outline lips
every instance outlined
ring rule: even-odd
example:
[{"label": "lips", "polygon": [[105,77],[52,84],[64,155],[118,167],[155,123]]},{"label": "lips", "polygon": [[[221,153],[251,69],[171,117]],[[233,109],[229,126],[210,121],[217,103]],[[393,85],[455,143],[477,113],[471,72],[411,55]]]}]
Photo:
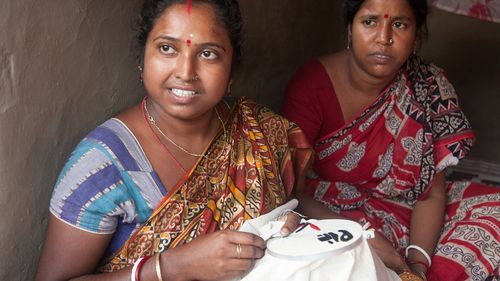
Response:
[{"label": "lips", "polygon": [[393,58],[389,55],[384,53],[374,53],[370,55],[375,61],[378,64],[385,64],[389,63],[392,59]]}]

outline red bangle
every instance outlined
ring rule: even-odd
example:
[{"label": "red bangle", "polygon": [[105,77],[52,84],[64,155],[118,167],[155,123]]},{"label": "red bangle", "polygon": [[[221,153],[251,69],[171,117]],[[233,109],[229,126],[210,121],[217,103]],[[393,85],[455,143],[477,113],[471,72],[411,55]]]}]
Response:
[{"label": "red bangle", "polygon": [[425,266],[426,270],[430,269],[429,268],[429,265],[426,263],[421,261],[415,260],[416,261],[411,260],[407,260],[407,262],[409,265],[420,264],[424,266]]},{"label": "red bangle", "polygon": [[145,256],[144,258],[140,260],[137,266],[137,268],[135,274],[135,279],[136,281],[140,281],[140,271],[145,262],[152,256]]}]

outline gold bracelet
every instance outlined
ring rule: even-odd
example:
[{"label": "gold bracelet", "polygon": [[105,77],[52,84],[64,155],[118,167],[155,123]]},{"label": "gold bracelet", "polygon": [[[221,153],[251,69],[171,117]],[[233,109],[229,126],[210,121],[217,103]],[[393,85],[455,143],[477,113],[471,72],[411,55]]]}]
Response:
[{"label": "gold bracelet", "polygon": [[423,279],[419,276],[418,276],[414,273],[410,271],[405,271],[401,273],[400,272],[399,277],[400,277],[402,281],[423,281]]},{"label": "gold bracelet", "polygon": [[161,270],[160,256],[161,254],[160,252],[156,254],[155,261],[156,259],[155,263],[156,273],[158,281],[163,281]]}]

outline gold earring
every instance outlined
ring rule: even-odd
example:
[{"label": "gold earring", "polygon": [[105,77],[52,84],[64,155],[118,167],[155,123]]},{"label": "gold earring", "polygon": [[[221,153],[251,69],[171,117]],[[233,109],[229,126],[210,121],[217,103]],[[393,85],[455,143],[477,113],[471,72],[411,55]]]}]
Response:
[{"label": "gold earring", "polygon": [[139,78],[139,79],[142,84],[143,80],[143,67],[140,65],[137,66],[140,73]]}]

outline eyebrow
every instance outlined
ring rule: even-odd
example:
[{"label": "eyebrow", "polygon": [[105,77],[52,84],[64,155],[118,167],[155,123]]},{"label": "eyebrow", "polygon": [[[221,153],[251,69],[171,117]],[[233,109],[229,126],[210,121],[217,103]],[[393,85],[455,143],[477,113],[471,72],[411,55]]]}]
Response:
[{"label": "eyebrow", "polygon": [[[159,35],[153,39],[153,42],[155,42],[159,40],[165,40],[175,42],[179,42],[184,41],[177,38],[166,35]],[[226,52],[226,49],[222,46],[216,43],[210,42],[207,42],[203,43],[194,44],[192,45],[196,45],[204,47],[211,47],[220,49]]]},{"label": "eyebrow", "polygon": [[379,15],[369,14],[365,15],[364,15],[360,17],[360,18],[364,20],[367,19],[376,19],[380,17]]},{"label": "eyebrow", "polygon": [[[384,18],[383,17],[382,15],[372,14],[369,14],[361,16],[361,19],[366,20],[364,19],[369,19],[371,20],[380,18]],[[411,17],[407,16],[397,16],[395,17],[390,17],[391,20],[406,20],[411,21]]]},{"label": "eyebrow", "polygon": [[392,17],[393,20],[404,20],[411,21],[411,17],[405,16],[398,16],[396,17]]}]

